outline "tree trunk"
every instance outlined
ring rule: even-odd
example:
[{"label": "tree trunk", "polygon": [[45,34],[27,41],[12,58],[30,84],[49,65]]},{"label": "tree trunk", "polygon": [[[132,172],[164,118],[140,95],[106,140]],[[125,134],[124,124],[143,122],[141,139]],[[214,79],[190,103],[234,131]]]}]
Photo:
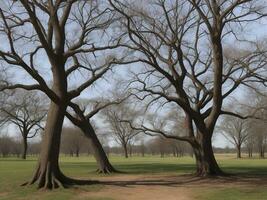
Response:
[{"label": "tree trunk", "polygon": [[253,156],[253,150],[251,149],[249,149],[249,158],[252,158]]},{"label": "tree trunk", "polygon": [[27,140],[27,136],[23,136],[23,146],[22,159],[26,159],[27,151],[28,147]]},{"label": "tree trunk", "polygon": [[79,149],[76,149],[76,157],[79,157]]},{"label": "tree trunk", "polygon": [[241,145],[237,145],[236,147],[237,151],[237,158],[241,158]]},{"label": "tree trunk", "polygon": [[265,158],[265,155],[264,148],[261,146],[259,150],[260,159],[261,158]]},{"label": "tree trunk", "polygon": [[143,158],[144,156],[145,158],[145,152],[143,150],[141,154]]},{"label": "tree trunk", "polygon": [[208,176],[220,176],[225,175],[221,169],[219,167],[215,158],[211,142],[211,137],[208,137],[208,134],[197,139],[197,140],[198,141],[193,144],[192,145],[196,161],[196,168],[197,166],[196,175],[199,176],[203,177]]},{"label": "tree trunk", "polygon": [[37,166],[36,171],[32,179],[29,183],[30,184],[37,182],[38,188],[51,189],[56,188],[60,186],[64,187],[66,185],[71,184],[71,179],[67,178],[63,174],[60,170],[58,161],[59,155],[60,143],[62,127],[66,109],[66,106],[60,106],[52,102],[51,102],[48,114],[47,121],[45,128],[44,136],[42,142],[41,150]]},{"label": "tree trunk", "polygon": [[118,172],[111,164],[99,140],[98,139],[96,134],[92,126],[89,121],[87,121],[82,124],[84,125],[80,127],[86,137],[88,138],[93,151],[93,154],[97,162],[98,167],[97,172],[106,174],[111,173]]},{"label": "tree trunk", "polygon": [[128,153],[127,144],[123,144],[122,147],[123,145],[124,154],[125,158],[128,158]]}]

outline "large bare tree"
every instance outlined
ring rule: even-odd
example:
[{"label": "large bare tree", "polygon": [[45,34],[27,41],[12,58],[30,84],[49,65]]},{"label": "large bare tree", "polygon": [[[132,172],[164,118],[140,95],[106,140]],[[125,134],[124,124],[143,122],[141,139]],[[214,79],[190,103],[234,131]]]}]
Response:
[{"label": "large bare tree", "polygon": [[[97,172],[100,173],[109,173],[118,172],[111,164],[104,150],[102,145],[99,140],[96,133],[94,125],[92,123],[92,118],[102,110],[111,105],[120,103],[122,100],[107,101],[104,99],[94,99],[96,100],[91,100],[84,102],[85,106],[79,105],[79,103],[71,103],[71,107],[74,112],[74,114],[70,111],[66,113],[66,115],[70,121],[82,130],[84,134],[89,140],[90,145],[92,148],[94,155],[95,158],[97,162],[98,166]],[[90,108],[87,107],[92,107]]]},{"label": "large bare tree", "polygon": [[[47,188],[51,189],[77,183],[77,181],[67,177],[61,172],[58,161],[62,126],[66,112],[66,110],[72,99],[77,98],[84,90],[92,85],[99,76],[109,70],[104,66],[110,66],[114,58],[108,50],[118,47],[118,41],[110,37],[110,31],[106,31],[110,26],[113,19],[113,13],[106,7],[104,2],[96,1],[71,0],[67,1],[57,0],[42,1],[28,0],[21,0],[17,1],[9,0],[1,3],[0,15],[1,19],[0,34],[2,45],[0,51],[1,65],[6,66],[11,74],[14,68],[17,74],[25,75],[28,79],[21,81],[18,79],[11,84],[1,86],[1,90],[20,88],[27,90],[40,90],[46,94],[51,101],[48,112],[42,143],[41,151],[36,170],[32,178],[27,184],[38,183],[38,188]],[[82,59],[90,59],[90,66],[83,65]],[[72,77],[75,77],[74,82]]]},{"label": "large bare tree", "polygon": [[[217,164],[212,147],[212,137],[217,120],[220,115],[227,114],[242,118],[248,117],[223,109],[223,102],[242,85],[248,86],[252,83],[266,84],[266,59],[265,48],[252,42],[244,42],[241,32],[237,29],[237,25],[243,28],[242,24],[252,22],[262,17],[262,1],[230,0],[217,1],[213,0],[180,0],[170,1],[158,0],[150,1],[145,6],[143,1],[129,1],[109,0],[111,6],[125,19],[120,22],[121,29],[125,34],[125,44],[132,53],[132,57],[139,61],[139,65],[143,66],[143,70],[135,70],[135,75],[131,83],[140,99],[148,99],[152,102],[160,99],[165,101],[165,104],[173,103],[184,111],[180,115],[184,117],[186,134],[171,136],[171,138],[189,142],[193,148],[196,160],[197,170],[196,174],[200,176],[217,175],[224,174]],[[144,124],[138,129],[168,136],[161,130],[156,130]],[[227,51],[226,41],[231,42],[240,42],[239,48],[231,46]]]}]

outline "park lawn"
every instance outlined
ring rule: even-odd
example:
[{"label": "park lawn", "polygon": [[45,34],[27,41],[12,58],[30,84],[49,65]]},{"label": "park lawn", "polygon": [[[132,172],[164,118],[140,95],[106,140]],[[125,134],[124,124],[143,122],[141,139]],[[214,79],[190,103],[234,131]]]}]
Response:
[{"label": "park lawn", "polygon": [[[0,158],[0,200],[10,200],[14,199],[29,200],[48,200],[52,199],[61,200],[75,199],[104,200],[116,200],[110,195],[103,197],[89,197],[95,192],[99,192],[107,186],[101,185],[79,186],[68,189],[59,189],[52,191],[41,191],[36,190],[36,186],[28,187],[22,187],[19,185],[31,178],[36,162],[36,158],[31,157],[24,161],[18,158]],[[162,175],[177,176],[184,174],[191,174],[194,170],[194,160],[189,157],[176,158],[172,157],[161,158],[157,156],[135,157],[127,159],[117,156],[111,156],[110,160],[117,169],[127,173],[107,175],[112,181],[112,177],[143,175],[156,176]],[[237,200],[241,199],[248,200],[267,200],[267,185],[261,184],[256,185],[252,182],[251,184],[234,184],[230,186],[221,184],[196,184],[192,186],[189,185],[181,186],[190,191],[190,198],[193,200]],[[217,155],[218,161],[223,170],[229,173],[245,175],[253,175],[267,178],[267,160],[261,159],[235,159],[233,154],[227,155]],[[84,156],[79,158],[61,156],[61,166],[62,170],[66,175],[77,178],[94,179],[102,178],[106,175],[95,175],[96,165],[93,158]],[[83,192],[89,195],[83,196]]]}]

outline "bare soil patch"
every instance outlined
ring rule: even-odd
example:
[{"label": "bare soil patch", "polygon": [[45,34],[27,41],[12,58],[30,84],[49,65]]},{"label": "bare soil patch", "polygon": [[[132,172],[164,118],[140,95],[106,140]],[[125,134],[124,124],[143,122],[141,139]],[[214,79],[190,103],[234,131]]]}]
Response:
[{"label": "bare soil patch", "polygon": [[79,194],[82,199],[87,197],[102,198],[110,198],[116,200],[160,200],[164,199],[169,200],[191,200],[195,199],[194,188],[214,188],[237,187],[244,187],[254,185],[261,185],[265,184],[267,187],[267,177],[257,176],[236,176],[213,178],[202,178],[196,177],[189,175],[178,175],[174,176],[166,175],[116,175],[118,176],[105,177],[101,177],[97,179],[105,186],[97,192],[86,192]]}]

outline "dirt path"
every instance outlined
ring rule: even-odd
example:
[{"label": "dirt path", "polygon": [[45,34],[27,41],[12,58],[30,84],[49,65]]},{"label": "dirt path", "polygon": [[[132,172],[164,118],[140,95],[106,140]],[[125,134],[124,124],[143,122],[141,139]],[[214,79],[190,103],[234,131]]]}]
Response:
[{"label": "dirt path", "polygon": [[195,177],[187,175],[178,175],[174,176],[166,175],[117,175],[119,176],[101,177],[97,179],[102,182],[104,186],[99,191],[87,192],[83,192],[79,194],[79,199],[91,199],[89,198],[104,199],[109,198],[113,200],[196,200],[195,189],[198,188],[222,188],[229,187],[244,186],[261,184],[267,184],[266,176],[262,179],[258,177],[231,177],[211,179],[202,179]]},{"label": "dirt path", "polygon": [[109,186],[98,192],[93,195],[89,194],[89,196],[94,197],[102,198],[107,197],[109,197],[115,200],[192,200],[192,199],[188,193],[184,188],[173,188],[161,186],[133,186],[126,188],[119,187]]},{"label": "dirt path", "polygon": [[123,176],[102,177],[97,179],[105,183],[105,186],[97,192],[88,192],[80,194],[80,199],[101,198],[110,198],[113,200],[174,200],[193,200],[190,196],[190,191],[184,187],[177,187],[176,183],[171,180],[167,177],[163,176],[154,176],[132,175],[121,175]]}]

